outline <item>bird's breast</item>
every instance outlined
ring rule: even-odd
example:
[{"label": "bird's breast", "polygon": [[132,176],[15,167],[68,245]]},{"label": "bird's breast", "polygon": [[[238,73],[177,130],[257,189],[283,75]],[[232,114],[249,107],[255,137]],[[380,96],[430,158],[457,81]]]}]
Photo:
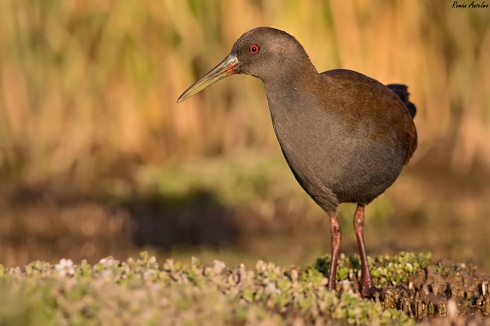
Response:
[{"label": "bird's breast", "polygon": [[279,143],[286,159],[297,180],[312,198],[327,211],[332,209],[340,202],[348,202],[367,203],[375,198],[394,182],[403,165],[404,155],[404,150],[393,141],[382,140],[372,136],[377,134],[376,125],[368,120],[361,123],[362,127],[355,128],[345,124],[345,119],[316,105],[315,103],[291,105],[292,101],[282,102],[269,99],[272,122]]}]

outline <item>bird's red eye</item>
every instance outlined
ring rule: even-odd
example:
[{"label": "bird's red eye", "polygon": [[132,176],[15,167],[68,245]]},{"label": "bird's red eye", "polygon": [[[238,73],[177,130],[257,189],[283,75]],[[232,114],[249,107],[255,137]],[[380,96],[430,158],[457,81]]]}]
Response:
[{"label": "bird's red eye", "polygon": [[254,54],[258,53],[260,48],[258,47],[260,46],[258,46],[254,44],[253,46],[252,44],[249,48],[249,52],[253,54]]}]

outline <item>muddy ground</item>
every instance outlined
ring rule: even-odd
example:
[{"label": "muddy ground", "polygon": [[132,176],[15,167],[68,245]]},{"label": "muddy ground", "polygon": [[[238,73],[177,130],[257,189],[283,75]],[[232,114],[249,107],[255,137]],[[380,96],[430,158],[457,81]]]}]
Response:
[{"label": "muddy ground", "polygon": [[[435,259],[431,259],[430,265],[409,278],[408,282],[402,282],[395,285],[384,285],[374,300],[380,301],[385,308],[395,308],[402,311],[407,315],[419,322],[426,323],[438,323],[442,325],[458,325],[490,323],[490,295],[489,291],[490,275],[482,273],[475,266],[464,264],[456,264],[452,261]],[[359,292],[356,274],[353,278],[354,291]]]}]

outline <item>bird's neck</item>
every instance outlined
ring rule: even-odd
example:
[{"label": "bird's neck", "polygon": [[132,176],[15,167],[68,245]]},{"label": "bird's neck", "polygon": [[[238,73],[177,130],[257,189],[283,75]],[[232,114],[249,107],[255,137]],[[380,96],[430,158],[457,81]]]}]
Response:
[{"label": "bird's neck", "polygon": [[296,67],[290,67],[287,69],[281,70],[272,78],[263,80],[271,112],[273,116],[283,111],[288,111],[288,114],[294,116],[294,111],[300,111],[304,110],[310,101],[314,100],[314,97],[310,96],[312,89],[316,88],[319,81],[319,75],[312,64],[308,62],[310,64]]}]

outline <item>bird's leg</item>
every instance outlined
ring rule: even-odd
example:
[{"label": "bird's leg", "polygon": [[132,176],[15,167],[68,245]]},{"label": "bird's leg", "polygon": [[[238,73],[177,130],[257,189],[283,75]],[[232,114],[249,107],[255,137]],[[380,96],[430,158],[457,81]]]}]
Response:
[{"label": "bird's leg", "polygon": [[336,276],[337,268],[337,264],[340,247],[341,241],[341,230],[337,215],[335,212],[334,216],[330,216],[330,231],[332,250],[331,264],[329,277],[328,290],[335,290]]},{"label": "bird's leg", "polygon": [[372,297],[377,290],[374,286],[371,275],[366,254],[363,234],[364,218],[364,205],[359,204],[354,215],[354,220],[353,222],[357,240],[361,261],[362,270],[361,275],[361,293],[362,297]]}]

